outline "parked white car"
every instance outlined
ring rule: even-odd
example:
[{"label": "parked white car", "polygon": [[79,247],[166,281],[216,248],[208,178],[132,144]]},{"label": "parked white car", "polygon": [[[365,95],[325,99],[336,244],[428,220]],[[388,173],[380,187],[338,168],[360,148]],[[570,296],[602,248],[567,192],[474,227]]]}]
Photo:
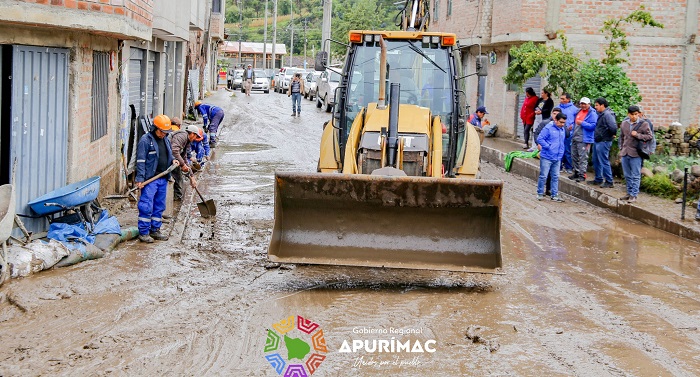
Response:
[{"label": "parked white car", "polygon": [[321,73],[317,80],[317,85],[316,108],[324,108],[326,112],[330,112],[335,103],[335,89],[339,86],[341,79],[341,75],[334,71],[327,69]]},{"label": "parked white car", "polygon": [[284,76],[286,70],[291,69],[293,69],[290,67],[282,67],[279,71],[275,73],[274,82],[274,90],[275,92],[282,93],[282,83]]},{"label": "parked white car", "polygon": [[323,73],[319,71],[312,71],[307,74],[304,80],[304,97],[312,101],[316,95],[316,90],[317,80],[319,76]]},{"label": "parked white car", "polygon": [[241,69],[230,69],[228,72],[227,85],[229,89],[233,89],[234,90],[242,87],[242,78],[243,70]]},{"label": "parked white car", "polygon": [[270,89],[270,82],[265,71],[261,69],[254,69],[254,81],[252,85],[251,91],[262,91],[265,93],[269,93]]},{"label": "parked white car", "polygon": [[294,75],[298,73],[302,75],[302,79],[306,74],[306,71],[302,70],[304,69],[297,68],[290,68],[286,70],[285,69],[284,75],[281,79],[281,84],[282,93],[286,93],[289,87],[289,85]]}]

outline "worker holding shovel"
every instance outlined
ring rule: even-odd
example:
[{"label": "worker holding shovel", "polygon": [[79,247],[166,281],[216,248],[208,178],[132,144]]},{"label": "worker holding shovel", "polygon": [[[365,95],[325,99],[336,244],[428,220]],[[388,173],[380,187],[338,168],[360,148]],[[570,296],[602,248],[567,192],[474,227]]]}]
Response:
[{"label": "worker holding shovel", "polygon": [[135,184],[141,191],[141,196],[138,203],[139,216],[138,214],[139,241],[151,243],[155,240],[168,240],[166,236],[159,231],[162,225],[162,215],[166,207],[167,184],[171,170],[179,165],[178,161],[173,159],[170,141],[166,136],[172,131],[171,119],[164,115],[159,115],[154,118],[152,131],[142,136],[137,146],[136,175]]}]

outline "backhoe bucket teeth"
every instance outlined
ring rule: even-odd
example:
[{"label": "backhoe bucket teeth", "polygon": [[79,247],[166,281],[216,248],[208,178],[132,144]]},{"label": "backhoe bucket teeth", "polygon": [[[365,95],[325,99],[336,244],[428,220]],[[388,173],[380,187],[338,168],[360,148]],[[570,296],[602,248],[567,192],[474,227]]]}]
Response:
[{"label": "backhoe bucket teeth", "polygon": [[308,173],[276,173],[275,194],[275,222],[268,254],[270,261],[284,263],[320,264],[477,272],[493,272],[502,266],[500,234],[501,197],[502,185],[501,181],[410,177]]}]

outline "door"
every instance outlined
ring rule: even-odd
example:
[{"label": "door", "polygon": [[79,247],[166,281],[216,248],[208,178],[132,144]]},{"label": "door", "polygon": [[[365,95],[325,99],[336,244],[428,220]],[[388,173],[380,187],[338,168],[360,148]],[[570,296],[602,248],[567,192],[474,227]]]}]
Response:
[{"label": "door", "polygon": [[129,105],[133,105],[135,109],[137,117],[142,114],[142,107],[143,91],[141,85],[142,67],[144,50],[135,48],[132,48],[131,51],[128,69],[129,93]]},{"label": "door", "polygon": [[[539,74],[534,77],[530,79],[524,84],[522,92],[518,94],[517,100],[518,102],[518,106],[516,110],[516,135],[520,140],[524,139],[524,126],[520,117],[520,110],[524,102],[525,96],[524,89],[528,87],[532,87],[537,95],[539,96],[541,84],[541,78]],[[537,116],[534,128],[538,124],[539,116]]]},{"label": "door", "polygon": [[[29,201],[67,184],[68,104],[68,71],[69,51],[65,49],[27,46],[13,46],[13,55],[11,91],[11,112],[10,161],[16,161],[15,180],[17,199],[17,212],[23,214],[33,214],[27,205]],[[25,225],[32,231],[44,230],[46,226],[45,219],[27,219]]]},{"label": "door", "polygon": [[146,113],[153,119],[157,114],[154,108],[155,104],[158,100],[157,86],[157,79],[155,73],[156,59],[155,52],[149,50],[148,54],[149,58],[147,64],[147,88],[146,93],[147,109]]}]

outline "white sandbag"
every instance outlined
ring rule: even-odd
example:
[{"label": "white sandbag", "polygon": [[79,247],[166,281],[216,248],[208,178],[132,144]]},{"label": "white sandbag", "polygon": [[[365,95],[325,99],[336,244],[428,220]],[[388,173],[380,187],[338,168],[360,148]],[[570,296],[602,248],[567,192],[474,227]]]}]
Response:
[{"label": "white sandbag", "polygon": [[50,268],[63,258],[70,254],[70,250],[59,242],[52,240],[47,243],[38,240],[24,246],[13,245],[8,251],[8,264],[9,264],[12,278],[26,276]]}]

